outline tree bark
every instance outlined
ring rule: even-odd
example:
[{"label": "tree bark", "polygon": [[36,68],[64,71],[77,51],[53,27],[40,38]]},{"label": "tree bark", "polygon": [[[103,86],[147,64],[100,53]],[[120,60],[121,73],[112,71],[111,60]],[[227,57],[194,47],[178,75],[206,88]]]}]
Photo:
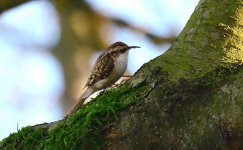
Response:
[{"label": "tree bark", "polygon": [[56,123],[39,125],[22,129],[19,133],[13,134],[1,142],[1,148],[17,147],[22,148],[36,147],[44,149],[118,149],[124,150],[147,149],[243,149],[243,115],[242,111],[243,105],[243,9],[243,0],[201,0],[195,10],[187,24],[177,39],[167,52],[146,64],[125,84],[116,89],[110,90],[100,95],[93,101],[83,107],[76,114]]},{"label": "tree bark", "polygon": [[30,1],[28,0],[20,0],[14,1],[16,0],[12,1],[0,1],[0,14],[5,11],[12,8],[20,5],[24,3]]}]

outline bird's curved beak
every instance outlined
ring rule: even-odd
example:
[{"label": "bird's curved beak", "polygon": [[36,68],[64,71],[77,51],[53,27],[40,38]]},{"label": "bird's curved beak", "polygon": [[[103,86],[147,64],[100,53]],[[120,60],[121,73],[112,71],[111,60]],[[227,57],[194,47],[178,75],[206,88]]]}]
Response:
[{"label": "bird's curved beak", "polygon": [[140,48],[142,47],[136,46],[128,46],[128,49],[136,48]]}]

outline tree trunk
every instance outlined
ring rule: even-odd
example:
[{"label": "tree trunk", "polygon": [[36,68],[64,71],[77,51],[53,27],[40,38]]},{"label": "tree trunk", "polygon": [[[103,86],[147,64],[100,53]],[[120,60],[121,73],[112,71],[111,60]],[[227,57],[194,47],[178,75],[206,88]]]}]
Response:
[{"label": "tree trunk", "polygon": [[192,15],[186,26],[169,50],[164,54],[144,65],[127,83],[116,89],[110,90],[100,95],[92,102],[86,105],[76,114],[56,123],[37,125],[33,127],[27,127],[3,140],[1,143],[1,148],[24,148],[59,149],[122,149],[120,150],[148,149],[243,149],[243,76],[243,0],[201,0]]},{"label": "tree trunk", "polygon": [[5,11],[14,7],[19,6],[19,5],[29,1],[30,0],[18,0],[16,1],[0,1],[0,14]]}]

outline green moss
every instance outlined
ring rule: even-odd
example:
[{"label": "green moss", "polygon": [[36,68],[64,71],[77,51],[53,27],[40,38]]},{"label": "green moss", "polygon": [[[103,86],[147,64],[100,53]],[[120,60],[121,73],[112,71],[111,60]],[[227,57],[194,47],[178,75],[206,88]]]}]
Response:
[{"label": "green moss", "polygon": [[[198,149],[198,147],[211,147],[209,146],[218,147],[224,144],[220,130],[222,125],[226,124],[226,125],[230,124],[230,127],[238,130],[242,127],[243,119],[238,116],[242,116],[242,107],[240,106],[242,97],[243,89],[241,87],[242,81],[243,65],[236,68],[226,68],[220,67],[202,77],[195,80],[189,80],[181,79],[176,82],[167,81],[171,83],[162,83],[162,89],[158,89],[163,93],[159,93],[161,98],[163,96],[162,106],[161,110],[167,113],[164,120],[164,125],[162,126],[166,139],[162,145],[167,145],[168,149],[172,144],[183,148],[181,149]],[[243,135],[243,131],[240,131],[236,134]],[[172,91],[172,93],[167,93],[163,91]],[[165,86],[166,90],[162,90]]]},{"label": "green moss", "polygon": [[[242,47],[242,19],[242,9],[238,9],[242,5],[242,1],[227,2],[209,1],[201,1],[195,12],[178,38],[171,48],[166,53],[154,60],[146,64],[135,76],[132,81],[133,88],[127,86],[123,86],[118,89],[107,91],[105,95],[101,95],[96,98],[95,102],[91,102],[83,107],[79,112],[73,116],[68,117],[66,121],[62,122],[48,133],[44,130],[38,131],[30,127],[22,129],[18,134],[13,134],[1,143],[3,149],[25,148],[32,149],[37,147],[41,149],[101,149],[106,143],[105,139],[102,135],[105,131],[111,122],[115,122],[119,117],[120,112],[137,103],[143,95],[147,94],[151,87],[143,86],[143,83],[152,87],[157,84],[153,92],[154,101],[159,101],[158,106],[163,118],[160,118],[163,122],[159,125],[166,130],[161,130],[165,140],[161,140],[160,144],[168,145],[168,149],[173,145],[186,149],[195,149],[205,147],[208,142],[213,141],[215,147],[219,147],[222,136],[219,129],[220,125],[220,121],[231,124],[242,133],[242,128],[243,120],[237,116],[243,116],[241,100],[242,95],[236,95],[232,89],[236,88],[238,94],[241,86],[235,87],[234,79],[236,74],[243,74],[237,72],[242,69],[243,56]],[[146,123],[156,122],[154,118],[150,118]],[[149,116],[153,117],[159,111],[155,111],[154,114]],[[127,123],[128,129],[132,124],[133,123]],[[151,130],[147,128],[140,132]],[[37,136],[36,140],[31,138]],[[150,107],[154,108],[154,104]],[[237,77],[238,80],[242,78]]]},{"label": "green moss", "polygon": [[[71,149],[69,148],[80,149],[99,149],[106,144],[104,137],[100,136],[104,132],[103,127],[110,122],[114,122],[117,118],[119,114],[119,112],[126,109],[130,106],[134,104],[139,99],[139,95],[146,91],[146,87],[142,87],[139,89],[132,89],[128,86],[124,86],[117,90],[107,91],[105,95],[101,95],[96,98],[95,102],[92,102],[84,107],[75,115],[69,117],[65,123],[61,124],[53,130],[50,134],[50,138],[44,143],[42,148],[52,149],[54,148]],[[53,143],[58,143],[54,145]]]},{"label": "green moss", "polygon": [[[93,101],[89,103],[83,107],[74,115],[69,117],[64,121],[60,123],[53,129],[48,134],[40,129],[36,130],[30,127],[25,128],[18,132],[5,139],[2,143],[2,148],[11,148],[9,149],[21,148],[34,149],[32,148],[45,149],[100,149],[107,143],[101,135],[105,132],[104,127],[110,123],[108,122],[114,122],[118,118],[119,112],[125,110],[130,106],[136,103],[139,99],[139,97],[146,93],[148,89],[147,87],[142,87],[132,88],[126,85],[118,89],[111,90],[107,91],[105,95],[101,94]],[[22,143],[20,145],[16,145],[11,143],[18,143]]]},{"label": "green moss", "polygon": [[233,65],[238,65],[243,63],[243,31],[241,27],[243,22],[243,9],[236,9],[242,5],[242,1],[236,1],[232,3],[223,3],[220,5],[227,5],[227,6],[216,8],[218,5],[218,1],[202,1],[200,7],[199,5],[197,9],[192,15],[186,26],[180,34],[177,39],[173,44],[170,49],[161,56],[154,60],[150,62],[151,66],[156,67],[161,67],[164,71],[168,72],[169,80],[174,81],[180,78],[184,78],[195,79],[208,73],[214,70],[218,66],[225,66],[230,67]]},{"label": "green moss", "polygon": [[47,133],[46,129],[38,128],[39,129],[34,129],[34,128],[29,126],[24,128],[17,133],[15,133],[11,134],[8,138],[5,139],[1,142],[0,147],[2,149],[10,150],[15,149],[34,149],[38,147],[40,147],[41,142],[46,138],[47,134]]}]

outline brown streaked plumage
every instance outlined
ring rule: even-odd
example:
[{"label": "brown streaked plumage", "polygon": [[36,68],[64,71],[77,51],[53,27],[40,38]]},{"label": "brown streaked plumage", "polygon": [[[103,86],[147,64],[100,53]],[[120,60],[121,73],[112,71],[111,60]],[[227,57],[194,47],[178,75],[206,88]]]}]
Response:
[{"label": "brown streaked plumage", "polygon": [[[97,82],[97,81],[107,78],[111,71],[113,70],[114,66],[114,62],[113,58],[109,55],[103,55],[105,54],[101,55],[100,55],[97,60],[92,71],[90,76],[87,81],[85,86],[90,86]],[[102,64],[106,64],[107,65],[102,65]]]},{"label": "brown streaked plumage", "polygon": [[120,79],[125,72],[127,67],[128,54],[128,50],[134,48],[141,48],[137,46],[127,46],[125,43],[121,42],[117,42],[115,43],[114,43],[108,47],[106,52],[99,56],[92,70],[91,74],[86,83],[82,93],[79,99],[79,101],[72,110],[70,114],[72,114],[76,112],[83,104],[86,98],[87,98],[95,92],[102,89],[106,88]]}]

